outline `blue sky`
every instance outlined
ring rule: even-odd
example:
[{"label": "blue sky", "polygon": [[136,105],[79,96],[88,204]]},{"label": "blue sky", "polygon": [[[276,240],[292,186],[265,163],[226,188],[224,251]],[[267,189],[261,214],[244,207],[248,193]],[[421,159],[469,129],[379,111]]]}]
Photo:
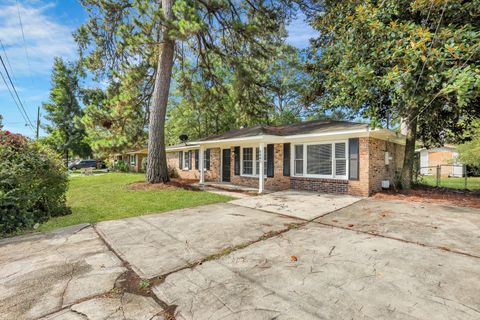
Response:
[{"label": "blue sky", "polygon": [[[76,46],[71,36],[72,32],[86,19],[86,15],[81,5],[75,0],[18,0],[18,7],[16,0],[0,0],[0,40],[6,49],[6,53],[12,69],[13,81],[29,117],[34,124],[36,118],[37,108],[43,102],[47,102],[50,88],[50,72],[54,57],[59,56],[67,60],[75,59],[76,53]],[[27,126],[3,82],[0,77],[0,113],[3,117],[4,129],[29,136],[33,136],[32,130]],[[304,17],[300,16],[288,26],[289,35],[288,42],[296,47],[303,48],[308,47],[308,39],[316,34],[304,21]],[[18,14],[18,8],[22,20],[27,52],[25,50]],[[5,61],[5,55],[0,45],[0,54]]]}]

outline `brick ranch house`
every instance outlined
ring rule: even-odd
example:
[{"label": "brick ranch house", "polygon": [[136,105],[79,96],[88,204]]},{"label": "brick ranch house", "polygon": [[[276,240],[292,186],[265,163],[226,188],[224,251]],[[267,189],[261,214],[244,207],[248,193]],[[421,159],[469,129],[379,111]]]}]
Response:
[{"label": "brick ranch house", "polygon": [[315,120],[306,122],[282,126],[257,126],[232,130],[228,132],[185,143],[167,148],[167,161],[170,168],[175,168],[181,179],[198,179],[201,184],[209,181],[226,183],[257,188],[260,193],[269,190],[297,189],[330,193],[368,196],[382,188],[382,181],[387,180],[392,184],[403,163],[405,137],[390,130],[369,128],[368,124],[340,121]]}]

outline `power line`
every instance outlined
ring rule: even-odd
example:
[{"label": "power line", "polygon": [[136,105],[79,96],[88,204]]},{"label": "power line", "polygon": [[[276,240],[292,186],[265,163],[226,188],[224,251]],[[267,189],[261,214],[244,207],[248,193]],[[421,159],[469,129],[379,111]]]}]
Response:
[{"label": "power line", "polygon": [[[23,113],[20,106],[19,105],[6,80],[3,74],[0,69],[0,75],[11,96],[20,112],[20,113],[25,121],[25,122],[28,126],[28,121],[26,117]],[[32,130],[33,131],[35,132],[32,126],[30,125],[29,125]]]},{"label": "power line", "polygon": [[5,47],[1,39],[0,40],[0,44],[4,53],[4,55],[10,70],[10,72],[15,83],[17,82],[15,78],[13,73],[13,69],[10,63],[10,61],[7,54]]},{"label": "power line", "polygon": [[30,78],[32,78],[32,71],[29,56],[26,43],[23,25],[21,17],[20,8],[18,0],[16,0],[17,10],[18,14],[19,22],[21,29],[24,47],[25,53],[30,74]]},{"label": "power line", "polygon": [[[21,112],[23,109],[24,117],[24,118],[28,123],[32,129],[33,130],[35,129],[34,128],[33,124],[28,116],[28,115],[23,105],[18,93],[7,69],[3,59],[1,55],[0,56],[0,61],[4,69],[11,86],[12,87],[16,97],[17,97],[18,101],[17,108],[18,106]],[[15,99],[12,94],[8,85],[2,73],[2,77],[13,98]]]}]

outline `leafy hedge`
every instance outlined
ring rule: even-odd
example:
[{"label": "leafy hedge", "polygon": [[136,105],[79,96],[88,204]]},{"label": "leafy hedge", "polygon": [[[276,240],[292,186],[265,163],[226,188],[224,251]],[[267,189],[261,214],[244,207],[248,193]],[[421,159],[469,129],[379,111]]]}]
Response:
[{"label": "leafy hedge", "polygon": [[61,159],[54,153],[45,147],[28,140],[20,135],[13,134],[7,131],[0,131],[0,237],[23,229],[31,228],[37,223],[44,222],[51,217],[69,214],[70,210],[66,205],[66,199],[65,195],[68,185],[68,176]]}]

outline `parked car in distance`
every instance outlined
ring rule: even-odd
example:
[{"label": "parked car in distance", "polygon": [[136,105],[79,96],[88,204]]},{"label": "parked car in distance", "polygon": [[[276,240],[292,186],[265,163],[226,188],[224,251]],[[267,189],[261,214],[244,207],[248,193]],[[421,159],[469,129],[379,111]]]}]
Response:
[{"label": "parked car in distance", "polygon": [[88,159],[90,160],[79,160],[69,165],[68,168],[70,170],[75,170],[83,168],[97,168],[97,161],[93,159]]}]

